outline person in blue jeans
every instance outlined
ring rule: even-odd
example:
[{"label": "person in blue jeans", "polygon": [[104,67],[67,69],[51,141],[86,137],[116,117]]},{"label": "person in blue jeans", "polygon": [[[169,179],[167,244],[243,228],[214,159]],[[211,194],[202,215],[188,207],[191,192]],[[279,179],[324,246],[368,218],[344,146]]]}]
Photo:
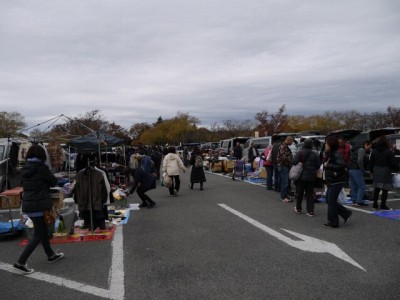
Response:
[{"label": "person in blue jeans", "polygon": [[365,183],[364,175],[366,164],[366,156],[367,152],[371,149],[372,145],[371,141],[367,140],[363,144],[362,146],[358,146],[354,147],[351,151],[349,166],[349,175],[351,192],[351,196],[352,204],[356,206],[367,206],[369,205],[364,203],[364,198],[366,186]]},{"label": "person in blue jeans", "polygon": [[287,136],[283,143],[279,147],[277,155],[278,170],[280,174],[280,193],[282,202],[292,202],[288,194],[289,190],[289,172],[292,165],[293,157],[292,152],[289,147],[293,142],[293,136]]},{"label": "person in blue jeans", "polygon": [[269,145],[265,150],[261,157],[263,160],[263,165],[266,169],[266,176],[267,174],[266,183],[266,189],[268,190],[272,190],[273,188],[273,172],[274,168],[272,162],[271,154],[272,150],[272,145]]}]

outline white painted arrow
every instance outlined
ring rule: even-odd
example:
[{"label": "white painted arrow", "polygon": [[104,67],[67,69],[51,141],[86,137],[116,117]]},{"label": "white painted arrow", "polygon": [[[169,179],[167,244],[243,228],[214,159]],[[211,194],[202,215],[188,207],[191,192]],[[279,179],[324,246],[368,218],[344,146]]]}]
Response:
[{"label": "white painted arrow", "polygon": [[367,271],[349,256],[335,244],[315,238],[291,231],[281,228],[283,230],[300,239],[301,240],[294,240],[268,227],[232,208],[224,204],[217,204],[221,207],[244,220],[252,225],[273,236],[279,240],[287,244],[300,250],[319,253],[328,253],[351,264],[364,271]]}]

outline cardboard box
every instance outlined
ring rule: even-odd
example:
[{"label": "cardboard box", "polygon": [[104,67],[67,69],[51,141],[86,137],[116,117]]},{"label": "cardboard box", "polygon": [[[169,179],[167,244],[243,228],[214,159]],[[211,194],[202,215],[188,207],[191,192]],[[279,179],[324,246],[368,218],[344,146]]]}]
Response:
[{"label": "cardboard box", "polygon": [[262,178],[267,178],[266,168],[264,167],[260,167],[259,172],[259,176],[257,177]]},{"label": "cardboard box", "polygon": [[50,189],[50,198],[52,199],[53,203],[53,209],[56,210],[60,209],[60,208],[64,207],[64,201],[63,203],[64,197],[63,189],[60,187],[53,187],[51,188]]},{"label": "cardboard box", "polygon": [[215,172],[222,172],[223,170],[223,165],[222,161],[218,161],[220,162],[215,162],[212,166],[212,171]]},{"label": "cardboard box", "polygon": [[235,163],[235,161],[231,160],[224,160],[223,163],[224,167],[224,171],[228,173],[234,172],[233,171]]},{"label": "cardboard box", "polygon": [[21,205],[21,201],[23,189],[22,187],[18,187],[5,191],[0,194],[1,195],[7,197],[1,197],[0,206],[0,208],[4,209],[5,208],[19,208]]}]

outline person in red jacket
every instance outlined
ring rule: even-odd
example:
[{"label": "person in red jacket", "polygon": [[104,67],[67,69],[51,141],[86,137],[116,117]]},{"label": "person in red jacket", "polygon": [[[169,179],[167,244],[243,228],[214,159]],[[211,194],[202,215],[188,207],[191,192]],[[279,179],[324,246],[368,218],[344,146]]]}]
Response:
[{"label": "person in red jacket", "polygon": [[263,155],[262,157],[263,161],[263,165],[266,169],[267,176],[266,185],[266,189],[268,190],[272,190],[273,188],[273,173],[274,167],[272,161],[272,154],[271,156],[272,146],[274,145],[269,145],[265,150]]}]

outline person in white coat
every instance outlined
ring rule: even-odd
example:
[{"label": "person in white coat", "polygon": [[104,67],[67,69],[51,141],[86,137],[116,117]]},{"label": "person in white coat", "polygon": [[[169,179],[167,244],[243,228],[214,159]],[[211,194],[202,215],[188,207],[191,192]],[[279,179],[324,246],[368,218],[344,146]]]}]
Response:
[{"label": "person in white coat", "polygon": [[180,188],[180,179],[179,175],[181,170],[185,173],[186,169],[183,162],[180,157],[176,153],[176,149],[172,146],[168,148],[167,155],[164,156],[162,170],[168,174],[173,180],[171,181],[173,182],[171,187],[169,188],[169,192],[171,196],[177,196],[178,193]]}]

